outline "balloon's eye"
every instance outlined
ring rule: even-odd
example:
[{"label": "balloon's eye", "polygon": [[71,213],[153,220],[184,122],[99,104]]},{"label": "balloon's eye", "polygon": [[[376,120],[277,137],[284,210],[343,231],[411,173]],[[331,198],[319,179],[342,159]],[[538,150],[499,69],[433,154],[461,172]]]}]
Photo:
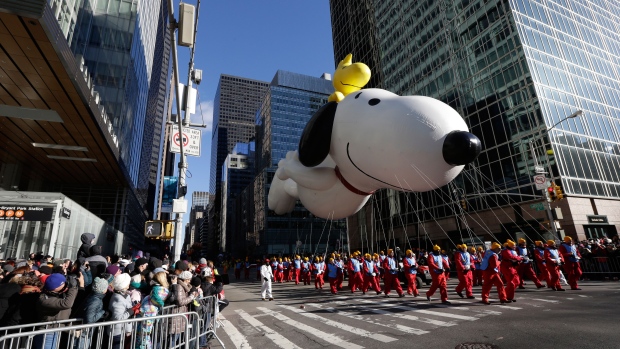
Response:
[{"label": "balloon's eye", "polygon": [[361,92],[359,93],[355,96],[355,100],[356,99],[363,93]]},{"label": "balloon's eye", "polygon": [[372,106],[376,105],[380,103],[380,99],[375,98],[368,100],[368,104]]}]

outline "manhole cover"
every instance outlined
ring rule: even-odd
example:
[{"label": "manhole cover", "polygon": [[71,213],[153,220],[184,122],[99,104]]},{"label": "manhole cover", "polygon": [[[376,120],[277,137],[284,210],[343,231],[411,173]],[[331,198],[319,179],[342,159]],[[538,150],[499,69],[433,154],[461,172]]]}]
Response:
[{"label": "manhole cover", "polygon": [[484,343],[461,343],[454,348],[457,349],[499,349],[499,347],[495,345]]}]

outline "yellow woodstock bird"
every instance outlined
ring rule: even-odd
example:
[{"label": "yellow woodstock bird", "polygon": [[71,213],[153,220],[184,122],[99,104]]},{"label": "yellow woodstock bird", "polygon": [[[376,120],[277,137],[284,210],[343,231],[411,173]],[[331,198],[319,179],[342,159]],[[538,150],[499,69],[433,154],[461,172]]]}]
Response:
[{"label": "yellow woodstock bird", "polygon": [[333,76],[333,85],[336,91],[329,96],[328,101],[331,102],[339,102],[350,93],[360,90],[367,84],[371,76],[370,68],[365,64],[360,62],[352,63],[352,54],[348,54],[338,65]]}]

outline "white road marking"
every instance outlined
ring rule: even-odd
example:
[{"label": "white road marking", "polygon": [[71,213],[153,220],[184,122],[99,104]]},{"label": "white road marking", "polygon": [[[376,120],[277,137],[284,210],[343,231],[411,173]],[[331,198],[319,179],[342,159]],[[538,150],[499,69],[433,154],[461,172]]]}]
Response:
[{"label": "white road marking", "polygon": [[324,332],[312,327],[292,319],[286,316],[279,313],[263,307],[257,307],[258,310],[263,312],[272,316],[279,320],[283,321],[287,324],[294,327],[298,330],[300,330],[317,337],[333,345],[348,349],[361,349],[365,347],[352,343],[348,342],[341,338],[337,336]]},{"label": "white road marking", "polygon": [[240,315],[243,320],[247,322],[254,327],[264,332],[266,337],[273,341],[274,344],[283,349],[290,349],[288,348],[297,349],[302,349],[287,339],[263,324],[259,321],[254,318],[246,312],[240,309],[235,311]]},{"label": "white road marking", "polygon": [[[478,318],[470,316],[459,315],[455,314],[420,309],[408,306],[401,306],[385,302],[380,304],[380,306],[384,306],[391,307],[398,309],[402,309],[429,315],[444,317],[461,320],[473,321],[478,320]],[[377,303],[367,300],[360,300],[361,302],[368,303]]]},{"label": "white road marking", "polygon": [[558,303],[561,301],[554,300],[550,300],[534,298],[529,298],[527,299],[538,301],[553,303]]},{"label": "white road marking", "polygon": [[220,319],[223,325],[223,329],[231,340],[237,349],[251,349],[251,347],[246,339],[229,321],[225,319]]},{"label": "white road marking", "polygon": [[380,341],[386,343],[393,342],[399,339],[376,333],[372,333],[357,327],[350,326],[345,324],[327,319],[315,314],[306,312],[306,311],[289,306],[283,305],[278,305],[285,309],[289,310],[298,314],[318,321],[330,326],[335,327],[360,336],[369,338]]}]

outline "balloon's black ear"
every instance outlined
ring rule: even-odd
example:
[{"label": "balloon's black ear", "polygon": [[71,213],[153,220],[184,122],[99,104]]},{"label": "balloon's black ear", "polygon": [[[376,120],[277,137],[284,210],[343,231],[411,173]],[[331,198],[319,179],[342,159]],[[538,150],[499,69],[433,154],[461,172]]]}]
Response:
[{"label": "balloon's black ear", "polygon": [[300,139],[299,148],[299,160],[305,167],[313,167],[319,165],[327,156],[330,150],[332,130],[337,106],[337,102],[329,102],[317,110],[305,127]]}]

